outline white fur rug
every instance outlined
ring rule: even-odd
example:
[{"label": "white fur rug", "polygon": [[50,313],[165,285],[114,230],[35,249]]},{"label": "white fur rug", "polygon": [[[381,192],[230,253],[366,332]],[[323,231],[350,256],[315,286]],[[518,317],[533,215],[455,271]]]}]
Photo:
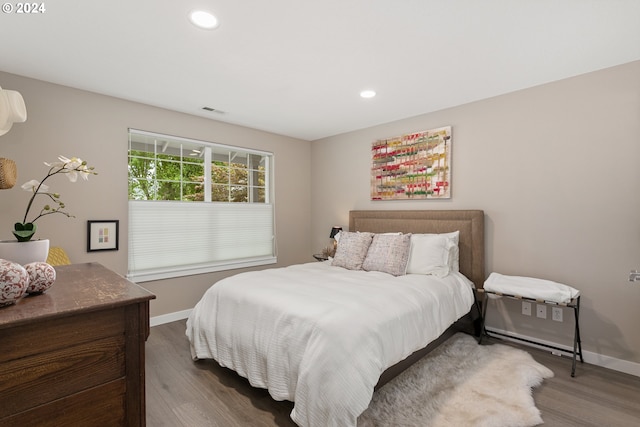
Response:
[{"label": "white fur rug", "polygon": [[358,419],[358,427],[502,427],[527,427],[544,423],[532,397],[532,388],[541,384],[544,378],[552,378],[553,372],[535,361],[528,352],[499,344],[479,346],[474,337],[460,333],[452,337],[437,349],[422,359],[374,393],[370,406]]}]

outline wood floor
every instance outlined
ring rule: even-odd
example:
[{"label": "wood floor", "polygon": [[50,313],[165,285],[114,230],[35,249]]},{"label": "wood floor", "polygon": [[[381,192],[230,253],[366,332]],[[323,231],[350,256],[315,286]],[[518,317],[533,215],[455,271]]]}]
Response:
[{"label": "wood floor", "polygon": [[[291,402],[276,402],[263,390],[251,387],[247,381],[228,369],[220,367],[215,361],[192,361],[185,333],[185,320],[152,327],[146,350],[146,369],[147,423],[148,427],[263,426],[295,427],[289,416],[292,406]],[[588,364],[578,364],[575,378],[570,377],[571,360],[517,344],[504,343],[528,350],[536,360],[554,371],[555,377],[544,381],[543,385],[534,389],[533,395],[547,427],[553,426],[634,427],[640,425],[640,378]],[[487,343],[500,342],[491,338]]]}]

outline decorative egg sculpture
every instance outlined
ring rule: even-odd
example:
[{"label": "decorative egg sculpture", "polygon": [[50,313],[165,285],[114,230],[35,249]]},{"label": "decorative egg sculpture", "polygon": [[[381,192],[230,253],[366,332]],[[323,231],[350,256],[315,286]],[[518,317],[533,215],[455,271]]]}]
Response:
[{"label": "decorative egg sculpture", "polygon": [[29,276],[29,284],[26,291],[29,294],[38,294],[43,292],[53,285],[56,279],[56,272],[53,266],[50,265],[45,262],[32,262],[24,266]]},{"label": "decorative egg sculpture", "polygon": [[0,259],[0,307],[13,304],[26,294],[25,293],[29,284],[29,275],[24,267],[19,264],[4,259]]}]

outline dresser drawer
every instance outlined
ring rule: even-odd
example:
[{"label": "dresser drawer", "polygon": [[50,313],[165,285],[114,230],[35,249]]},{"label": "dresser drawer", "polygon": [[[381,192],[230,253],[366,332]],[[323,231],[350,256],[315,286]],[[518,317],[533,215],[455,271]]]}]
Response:
[{"label": "dresser drawer", "polygon": [[[2,342],[2,350],[0,354],[0,363],[37,354],[44,353],[58,349],[65,348],[82,343],[92,342],[97,339],[114,336],[121,336],[125,334],[125,307],[120,307],[116,309],[104,310],[84,313],[80,315],[47,319],[8,329],[0,329],[0,342]],[[2,365],[0,365],[0,372],[3,370]]]},{"label": "dresser drawer", "polygon": [[126,426],[125,406],[125,398],[126,384],[123,378],[103,385],[80,392],[5,418],[0,417],[0,427],[30,426],[47,427],[89,427]]},{"label": "dresser drawer", "polygon": [[45,403],[125,376],[124,336],[115,336],[31,356],[2,363],[0,370],[0,393],[3,403],[0,407],[0,417],[19,412],[27,408]]}]

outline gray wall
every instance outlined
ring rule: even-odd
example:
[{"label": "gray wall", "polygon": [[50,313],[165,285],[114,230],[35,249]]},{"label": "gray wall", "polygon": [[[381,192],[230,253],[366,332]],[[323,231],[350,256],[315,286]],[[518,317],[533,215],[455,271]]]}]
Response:
[{"label": "gray wall", "polygon": [[[583,292],[581,326],[585,350],[627,361],[640,362],[640,335],[637,328],[640,321],[640,285],[628,282],[629,271],[640,266],[640,61],[477,102],[312,142],[312,244],[316,252],[327,244],[330,227],[335,224],[348,227],[348,211],[352,209],[484,209],[486,216],[486,272],[539,277],[572,285]],[[370,148],[374,140],[451,124],[453,137],[452,196],[451,200],[413,201],[371,201],[369,196]],[[552,322],[550,310],[547,320],[521,316],[519,303],[503,299],[490,307],[489,326],[562,344],[572,343],[572,313],[565,309],[563,323]]]},{"label": "gray wall", "polygon": [[[81,180],[72,185],[64,176],[53,177],[49,182],[52,191],[58,192],[75,218],[53,215],[39,219],[37,237],[50,239],[53,246],[64,246],[73,262],[98,262],[123,275],[127,272],[127,167],[128,127],[274,152],[275,159],[275,186],[278,256],[278,266],[311,261],[310,236],[310,142],[304,141],[214,121],[0,72],[0,87],[20,91],[25,100],[28,116],[26,123],[14,124],[10,132],[0,137],[0,157],[12,158],[18,165],[18,183],[14,188],[0,191],[0,239],[12,239],[13,222],[22,220],[29,195],[19,186],[32,179],[41,180],[48,169],[42,163],[56,161],[58,155],[81,157],[95,167],[99,175],[90,177],[88,183]],[[192,308],[209,286],[222,277],[242,271],[231,271],[142,283],[158,296],[151,304],[151,317]],[[120,219],[120,250],[116,252],[86,252],[86,220]]]}]

